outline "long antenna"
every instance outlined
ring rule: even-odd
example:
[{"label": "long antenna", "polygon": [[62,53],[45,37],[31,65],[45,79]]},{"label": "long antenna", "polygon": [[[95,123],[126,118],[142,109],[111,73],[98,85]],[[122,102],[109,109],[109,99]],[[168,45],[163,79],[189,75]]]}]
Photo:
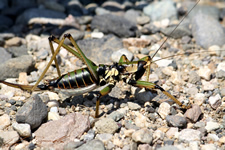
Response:
[{"label": "long antenna", "polygon": [[199,2],[201,0],[198,0],[195,4],[185,15],[179,23],[171,32],[169,35],[169,36],[166,37],[166,38],[157,50],[153,55],[152,58],[153,60],[154,57],[162,47],[168,39],[169,37],[170,39],[170,37],[173,33],[183,21],[190,13],[193,9],[195,6],[196,8],[196,6]]}]

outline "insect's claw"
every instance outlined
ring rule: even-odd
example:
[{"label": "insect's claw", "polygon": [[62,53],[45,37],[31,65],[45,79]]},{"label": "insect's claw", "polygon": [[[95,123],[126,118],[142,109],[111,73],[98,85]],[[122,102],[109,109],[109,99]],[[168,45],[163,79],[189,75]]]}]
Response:
[{"label": "insect's claw", "polygon": [[67,33],[65,34],[64,35],[65,38],[70,38],[71,36],[71,34],[69,33]]},{"label": "insect's claw", "polygon": [[47,39],[49,39],[49,41],[53,41],[55,38],[55,36],[51,35],[53,36],[51,36]]}]

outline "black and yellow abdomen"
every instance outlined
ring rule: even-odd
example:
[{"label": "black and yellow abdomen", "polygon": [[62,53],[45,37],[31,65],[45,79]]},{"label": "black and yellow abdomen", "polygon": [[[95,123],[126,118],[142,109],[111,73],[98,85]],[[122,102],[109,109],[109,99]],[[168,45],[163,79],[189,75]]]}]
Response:
[{"label": "black and yellow abdomen", "polygon": [[50,86],[54,87],[52,88],[67,89],[72,89],[85,87],[90,85],[95,84],[94,80],[93,80],[91,75],[87,68],[81,68],[83,69],[75,70],[73,71],[63,75],[56,80],[52,80],[49,85]]}]

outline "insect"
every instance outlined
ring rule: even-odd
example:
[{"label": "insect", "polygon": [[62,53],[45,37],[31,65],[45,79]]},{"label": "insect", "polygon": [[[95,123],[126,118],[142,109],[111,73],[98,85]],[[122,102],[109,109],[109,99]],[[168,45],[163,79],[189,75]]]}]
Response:
[{"label": "insect", "polygon": [[[61,41],[53,36],[49,37],[49,42],[51,51],[53,56],[52,57],[38,80],[35,85],[23,85],[11,83],[4,81],[0,81],[2,83],[12,87],[19,88],[23,90],[34,91],[48,90],[56,92],[62,92],[69,96],[73,95],[73,96],[82,94],[88,92],[92,91],[100,86],[106,86],[102,90],[98,92],[97,96],[95,117],[99,117],[99,110],[100,98],[106,95],[110,92],[117,82],[122,81],[130,85],[141,88],[150,89],[157,89],[159,90],[174,101],[181,107],[185,109],[191,108],[189,104],[189,106],[184,105],[173,96],[161,87],[154,83],[149,82],[148,78],[144,81],[139,80],[147,71],[147,78],[150,73],[150,67],[152,62],[152,58],[156,55],[168,38],[167,38],[151,58],[149,55],[136,61],[129,61],[125,55],[122,55],[118,63],[115,63],[111,65],[103,65],[105,64],[96,65],[94,62],[87,58],[70,34],[65,34]],[[62,75],[61,74],[57,61],[56,56],[58,54],[61,47],[64,47],[67,51],[71,53],[82,61],[86,66],[86,68],[82,68]],[[43,78],[53,61],[55,61],[56,67],[57,68],[58,78],[48,80],[43,84],[39,84]],[[66,38],[69,39],[76,51],[63,43]],[[58,44],[58,46],[54,52],[53,43],[54,42]],[[171,33],[177,28],[182,21],[181,21]]]}]

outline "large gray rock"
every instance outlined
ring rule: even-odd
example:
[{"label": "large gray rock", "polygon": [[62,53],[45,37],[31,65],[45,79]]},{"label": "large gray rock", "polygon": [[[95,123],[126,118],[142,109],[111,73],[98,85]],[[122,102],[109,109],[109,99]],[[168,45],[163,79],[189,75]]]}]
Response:
[{"label": "large gray rock", "polygon": [[225,41],[225,33],[223,28],[217,19],[214,18],[209,15],[206,15],[200,12],[199,12],[193,17],[192,22],[192,33],[195,39],[196,39],[196,43],[206,49],[213,45],[217,45],[220,46],[224,45]]},{"label": "large gray rock", "polygon": [[0,75],[0,80],[3,80],[7,78],[14,78],[18,77],[20,72],[25,72],[29,74],[33,69],[34,71],[34,62],[32,57],[28,55],[22,55],[22,56],[15,58],[10,59],[4,63],[0,64],[0,71],[1,77]]},{"label": "large gray rock", "polygon": [[102,32],[107,33],[105,34],[112,33],[120,37],[131,37],[136,35],[136,31],[137,29],[136,24],[128,20],[123,17],[117,16],[110,14],[102,14],[104,15],[95,16],[92,21],[91,26],[94,30],[95,28],[99,29]]},{"label": "large gray rock", "polygon": [[18,110],[18,111],[16,115],[16,121],[19,123],[26,123],[30,125],[32,130],[40,126],[44,118],[45,119],[47,116],[47,107],[43,102],[40,97],[37,94],[33,96]]}]

